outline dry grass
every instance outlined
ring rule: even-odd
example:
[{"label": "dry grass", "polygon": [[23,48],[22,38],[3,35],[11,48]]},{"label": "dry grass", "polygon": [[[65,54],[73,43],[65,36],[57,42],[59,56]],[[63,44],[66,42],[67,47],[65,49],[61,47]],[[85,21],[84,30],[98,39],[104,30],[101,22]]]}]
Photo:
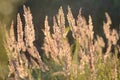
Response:
[{"label": "dry grass", "polygon": [[18,80],[18,78],[20,78],[24,79],[28,77],[30,77],[29,79],[31,79],[31,76],[29,73],[31,69],[33,69],[38,67],[42,68],[40,69],[44,71],[48,68],[47,67],[42,61],[38,51],[37,52],[37,48],[36,48],[33,43],[35,39],[34,24],[33,26],[32,20],[32,16],[30,12],[29,7],[28,9],[24,7],[24,11],[25,23],[26,23],[24,29],[23,28],[20,16],[18,13],[17,18],[17,36],[15,36],[14,27],[12,22],[12,24],[9,32],[7,33],[6,34],[6,39],[4,43],[5,43],[5,47],[7,51],[7,53],[9,60],[9,66],[8,64],[10,71],[8,76],[10,76],[8,77],[13,76],[14,78],[14,80]]},{"label": "dry grass", "polygon": [[[105,37],[107,37],[103,39],[103,38],[97,35],[96,34],[97,38],[95,38],[93,28],[91,15],[89,18],[88,24],[85,19],[81,14],[81,9],[79,12],[77,20],[73,17],[70,7],[68,7],[68,11],[67,18],[69,24],[69,28],[65,26],[65,18],[64,13],[62,9],[62,6],[59,10],[58,15],[53,17],[53,32],[50,32],[50,28],[51,28],[48,24],[48,18],[46,15],[45,24],[45,29],[43,29],[44,34],[45,36],[44,40],[44,44],[42,48],[45,52],[43,57],[43,61],[42,61],[38,51],[37,50],[33,43],[35,40],[35,35],[34,26],[32,22],[32,16],[30,12],[30,9],[24,7],[25,26],[23,28],[21,20],[19,13],[17,19],[17,36],[15,36],[13,25],[13,22],[12,24],[9,32],[6,34],[5,47],[7,51],[9,60],[9,68],[10,70],[9,77],[14,77],[15,80],[18,80],[18,78],[33,80],[34,80],[34,74],[38,75],[37,76],[36,80],[82,80],[113,80],[119,80],[120,78],[120,63],[118,58],[118,54],[120,54],[120,45],[118,45],[119,36],[115,29],[112,30],[110,29],[111,21],[109,16],[106,12],[106,16],[107,22],[104,22],[103,29],[104,29]],[[74,43],[70,44],[67,36],[69,32],[72,32],[72,36],[74,39]]]}]

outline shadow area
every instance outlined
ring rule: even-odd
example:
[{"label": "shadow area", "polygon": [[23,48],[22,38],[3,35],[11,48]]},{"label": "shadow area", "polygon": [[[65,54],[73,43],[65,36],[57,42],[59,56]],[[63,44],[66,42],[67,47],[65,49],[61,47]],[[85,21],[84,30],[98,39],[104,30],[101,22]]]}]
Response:
[{"label": "shadow area", "polygon": [[[107,11],[110,16],[112,21],[112,28],[114,28],[118,31],[119,31],[120,17],[120,4],[119,6],[120,0],[96,0],[98,1],[94,0],[30,0],[25,3],[26,6],[30,7],[33,18],[33,22],[35,27],[35,32],[36,36],[34,37],[36,37],[35,46],[37,46],[39,52],[42,53],[44,52],[41,49],[41,48],[43,45],[44,35],[42,31],[42,30],[44,27],[45,16],[48,16],[49,20],[47,21],[49,21],[49,25],[52,26],[53,24],[52,25],[52,20],[53,16],[57,15],[58,11],[58,9],[59,9],[61,5],[64,11],[65,17],[66,19],[68,5],[69,5],[72,11],[74,18],[77,19],[77,16],[79,12],[80,8],[82,8],[82,14],[88,22],[88,16],[91,15],[92,17],[94,29],[95,34],[97,34],[101,36],[104,36],[103,29],[103,21],[106,21],[105,15],[105,11],[106,13]],[[21,8],[19,9],[20,13],[22,12]],[[66,26],[68,26],[68,24],[66,21]]]}]

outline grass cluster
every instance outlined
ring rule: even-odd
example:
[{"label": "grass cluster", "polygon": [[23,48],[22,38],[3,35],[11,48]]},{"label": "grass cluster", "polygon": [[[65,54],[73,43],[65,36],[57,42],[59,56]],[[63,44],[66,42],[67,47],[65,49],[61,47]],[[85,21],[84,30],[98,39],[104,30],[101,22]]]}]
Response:
[{"label": "grass cluster", "polygon": [[[45,50],[44,51],[42,58],[40,56],[36,46],[34,45],[35,37],[35,33],[34,26],[32,22],[32,16],[29,8],[24,7],[25,26],[22,25],[21,19],[19,14],[18,13],[17,20],[17,29],[16,33],[13,26],[13,22],[10,29],[10,31],[5,34],[6,38],[4,42],[4,45],[6,49],[9,61],[9,72],[8,79],[15,80],[119,80],[120,78],[120,62],[119,58],[120,50],[120,45],[118,45],[118,41],[120,36],[114,29],[110,29],[111,21],[109,15],[105,12],[106,16],[107,22],[104,22],[103,28],[105,37],[104,38],[94,34],[91,15],[90,17],[89,15],[89,19],[88,23],[82,15],[81,17],[81,10],[79,11],[78,18],[74,19],[70,8],[68,6],[67,22],[65,19],[64,13],[61,6],[61,8],[60,8],[57,15],[53,17],[53,25],[51,28],[48,24],[48,17],[46,16],[43,32],[45,36],[44,39],[43,47],[41,49]],[[68,22],[69,26],[67,28],[65,24],[65,23]],[[70,36],[71,38],[68,37]]]}]

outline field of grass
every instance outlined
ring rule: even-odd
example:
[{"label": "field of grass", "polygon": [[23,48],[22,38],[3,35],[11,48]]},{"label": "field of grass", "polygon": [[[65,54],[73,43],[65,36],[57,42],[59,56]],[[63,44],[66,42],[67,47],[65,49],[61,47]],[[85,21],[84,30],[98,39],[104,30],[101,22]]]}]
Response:
[{"label": "field of grass", "polygon": [[[17,32],[14,28],[14,22],[12,22],[10,29],[10,31],[6,31],[4,43],[4,46],[7,52],[8,60],[9,73],[7,78],[6,79],[9,80],[119,80],[120,78],[120,58],[119,60],[120,52],[120,46],[118,42],[120,35],[115,29],[111,29],[110,26],[112,23],[108,13],[105,13],[107,21],[108,22],[103,22],[103,27],[104,33],[103,31],[104,36],[102,37],[95,34],[94,33],[91,16],[89,16],[89,21],[86,21],[84,17],[81,14],[81,9],[79,12],[77,19],[74,19],[70,7],[68,7],[67,22],[62,8],[61,6],[60,8],[57,15],[53,17],[53,26],[49,26],[48,18],[46,15],[44,29],[42,30],[44,34],[44,40],[43,47],[40,48],[45,52],[43,53],[39,53],[38,49],[34,44],[36,34],[35,33],[35,27],[32,21],[32,15],[29,8],[24,7],[24,12],[25,26],[22,25],[22,23],[19,13],[17,16],[17,26],[15,26],[17,28]],[[66,22],[70,25],[69,26],[65,26]],[[3,76],[3,80],[5,79],[4,77]],[[39,55],[42,54],[42,56]]]}]

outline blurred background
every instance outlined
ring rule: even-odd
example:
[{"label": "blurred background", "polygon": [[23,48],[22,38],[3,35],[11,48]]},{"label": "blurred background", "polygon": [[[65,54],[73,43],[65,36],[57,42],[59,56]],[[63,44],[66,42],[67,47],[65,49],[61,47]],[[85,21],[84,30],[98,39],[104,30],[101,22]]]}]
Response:
[{"label": "blurred background", "polygon": [[[44,36],[41,30],[42,27],[43,29],[44,24],[44,20],[46,15],[49,16],[49,21],[51,26],[52,24],[52,17],[56,15],[58,12],[58,10],[62,5],[65,15],[67,14],[67,9],[68,5],[70,6],[72,11],[75,18],[77,18],[78,13],[80,8],[82,8],[82,14],[88,21],[88,16],[91,15],[93,20],[94,30],[96,34],[103,36],[102,27],[103,23],[103,19],[105,22],[105,12],[109,12],[108,13],[110,16],[113,23],[111,24],[112,28],[116,28],[117,32],[119,30],[120,18],[120,0],[0,0],[0,24],[1,22],[0,29],[0,75],[3,71],[2,67],[2,64],[7,64],[7,57],[6,57],[4,49],[2,43],[3,43],[2,39],[4,35],[4,33],[2,33],[2,27],[4,27],[3,24],[5,24],[9,27],[11,23],[12,20],[16,20],[16,16],[18,12],[22,15],[20,16],[23,17],[23,12],[22,5],[25,5],[30,7],[33,17],[33,22],[35,26],[36,32],[36,39],[35,43],[40,43],[38,44],[34,44],[37,46],[42,46],[43,38],[40,38]],[[39,47],[38,48],[38,50],[40,50]]]},{"label": "blurred background", "polygon": [[49,16],[50,23],[52,21],[52,17],[56,15],[60,6],[62,6],[64,11],[65,15],[67,14],[67,10],[68,4],[71,8],[74,16],[76,19],[80,8],[82,8],[82,14],[88,21],[88,15],[91,15],[93,19],[93,23],[95,26],[96,33],[97,32],[99,32],[99,28],[101,28],[103,21],[104,19],[105,21],[105,11],[106,13],[107,11],[111,18],[113,23],[112,26],[113,27],[117,29],[119,29],[118,28],[120,21],[120,0],[0,0],[0,22],[5,23],[7,25],[9,25],[11,22],[12,19],[13,21],[16,17],[16,15],[19,11],[22,15],[22,6],[23,4],[30,7],[33,17],[33,21],[36,27],[45,25],[43,23],[46,15]]},{"label": "blurred background", "polygon": [[[42,27],[43,29],[45,16],[48,16],[49,20],[49,24],[52,25],[52,20],[53,16],[55,16],[58,12],[58,8],[59,10],[60,6],[62,6],[66,17],[68,5],[70,6],[73,14],[76,19],[80,8],[82,8],[82,14],[86,19],[88,22],[88,16],[91,15],[92,17],[94,28],[95,34],[97,34],[101,36],[104,36],[103,31],[103,21],[106,21],[105,12],[108,12],[109,16],[110,15],[112,22],[113,22],[111,26],[113,27],[111,28],[116,28],[117,32],[119,30],[120,18],[120,0],[30,0],[26,2],[25,5],[30,7],[33,17],[33,22],[35,26],[37,36],[36,37],[36,44],[37,42],[36,46],[42,46],[43,38],[40,38],[44,36],[41,29]],[[22,11],[22,7],[20,7],[20,12]],[[66,25],[67,27],[67,24]],[[41,44],[38,44],[39,43]]]},{"label": "blurred background", "polygon": [[78,13],[80,8],[82,8],[82,15],[86,17],[87,20],[88,18],[88,16],[91,15],[93,19],[94,25],[98,28],[102,25],[103,21],[104,19],[105,21],[105,12],[109,12],[108,13],[110,16],[113,22],[112,26],[116,28],[117,28],[118,24],[119,26],[120,20],[120,0],[31,0],[27,1],[26,5],[29,6],[33,15],[33,20],[36,26],[40,26],[43,21],[43,20],[47,14],[49,16],[49,20],[53,21],[52,20],[52,16],[55,16],[57,13],[60,6],[62,6],[65,13],[66,15],[67,11],[68,4],[71,8],[75,18],[77,17]]}]

